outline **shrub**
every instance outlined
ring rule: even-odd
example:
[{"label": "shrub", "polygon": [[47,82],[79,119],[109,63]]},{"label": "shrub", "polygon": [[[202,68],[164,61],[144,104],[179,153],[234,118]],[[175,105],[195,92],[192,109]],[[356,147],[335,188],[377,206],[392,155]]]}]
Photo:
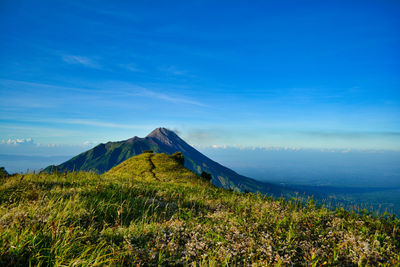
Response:
[{"label": "shrub", "polygon": [[184,157],[181,152],[176,152],[172,154],[172,157],[179,163],[183,165],[184,165]]},{"label": "shrub", "polygon": [[4,167],[0,167],[0,178],[6,178],[10,176],[10,174],[6,171]]},{"label": "shrub", "polygon": [[212,175],[204,171],[203,171],[200,176],[205,179],[209,181],[213,180],[212,179]]}]

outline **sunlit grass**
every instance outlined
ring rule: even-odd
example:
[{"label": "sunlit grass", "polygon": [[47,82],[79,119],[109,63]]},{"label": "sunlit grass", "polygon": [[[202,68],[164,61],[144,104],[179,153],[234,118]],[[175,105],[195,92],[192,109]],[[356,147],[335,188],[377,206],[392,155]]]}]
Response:
[{"label": "sunlit grass", "polygon": [[400,221],[392,216],[376,217],[366,214],[358,214],[341,209],[332,210],[317,206],[311,200],[305,205],[295,199],[290,201],[253,194],[236,193],[218,188],[183,167],[171,157],[164,154],[146,153],[122,163],[102,176],[92,173],[28,174],[2,179],[0,183],[0,265],[76,265],[85,266],[108,265],[185,265],[194,264],[202,266],[225,265],[292,265],[297,264],[318,266],[326,264],[333,265],[399,265],[400,251]]}]

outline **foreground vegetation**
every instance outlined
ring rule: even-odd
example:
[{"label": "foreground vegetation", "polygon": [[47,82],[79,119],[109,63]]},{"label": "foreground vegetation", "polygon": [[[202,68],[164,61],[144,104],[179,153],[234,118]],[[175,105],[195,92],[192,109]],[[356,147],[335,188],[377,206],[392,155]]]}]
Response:
[{"label": "foreground vegetation", "polygon": [[86,172],[16,175],[0,180],[0,265],[76,265],[80,266],[113,265],[246,265],[264,266],[269,265],[309,265],[313,266],[330,265],[370,265],[397,266],[400,261],[400,221],[394,217],[386,216],[377,217],[349,212],[343,209],[331,210],[316,206],[311,199],[306,205],[295,199],[290,201],[268,197],[258,194],[238,193],[218,188],[183,167],[180,155],[170,156],[163,154],[144,153],[126,161],[102,175]]}]

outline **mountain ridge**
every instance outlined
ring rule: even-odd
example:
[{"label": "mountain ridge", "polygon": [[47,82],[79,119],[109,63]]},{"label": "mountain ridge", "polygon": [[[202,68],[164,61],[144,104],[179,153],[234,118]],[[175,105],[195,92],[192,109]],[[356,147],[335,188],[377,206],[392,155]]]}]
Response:
[{"label": "mountain ridge", "polygon": [[281,196],[283,192],[287,190],[283,187],[270,183],[260,182],[248,177],[243,176],[211,159],[201,153],[187,143],[174,132],[164,127],[160,127],[155,129],[144,138],[136,136],[122,141],[102,143],[89,150],[84,152],[57,166],[53,165],[46,167],[43,171],[49,173],[56,171],[60,172],[71,171],[93,171],[100,174],[104,173],[125,160],[134,156],[141,154],[146,150],[150,150],[156,153],[165,153],[171,155],[176,152],[181,152],[185,159],[185,167],[200,175],[203,171],[212,174],[212,183],[220,187],[243,192],[247,191],[252,192],[258,192]]},{"label": "mountain ridge", "polygon": [[177,153],[170,155],[163,153],[154,153],[149,151],[136,156],[134,156],[124,161],[103,174],[104,177],[109,177],[111,176],[137,180],[138,181],[172,183],[179,184],[204,183],[206,180],[190,170],[186,168],[181,160],[181,154]]}]

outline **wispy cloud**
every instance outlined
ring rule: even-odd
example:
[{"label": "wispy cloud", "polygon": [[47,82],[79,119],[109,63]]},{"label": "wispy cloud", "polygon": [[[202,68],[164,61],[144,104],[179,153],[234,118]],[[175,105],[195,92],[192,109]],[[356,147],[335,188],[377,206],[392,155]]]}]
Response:
[{"label": "wispy cloud", "polygon": [[[11,120],[15,122],[27,122],[40,123],[63,124],[68,124],[75,125],[92,126],[109,128],[130,129],[134,129],[153,128],[156,126],[150,125],[125,124],[120,124],[96,120],[84,119],[71,119],[59,118],[41,119],[35,118],[37,119],[27,118],[23,119],[19,119],[15,117],[7,117],[1,119]],[[18,126],[12,125],[8,125],[8,127],[16,127]]]},{"label": "wispy cloud", "polygon": [[100,69],[102,67],[98,63],[87,57],[74,55],[63,55],[62,57],[63,61],[69,64],[83,65],[84,66],[92,68]]},{"label": "wispy cloud", "polygon": [[187,74],[187,72],[183,70],[178,69],[174,66],[169,66],[166,70],[170,73],[176,75],[183,75]]},{"label": "wispy cloud", "polygon": [[[36,142],[31,138],[14,138],[16,139],[0,140],[0,149],[2,156],[6,155],[6,159],[3,159],[4,163],[5,163],[12,159],[12,155],[20,155],[39,156],[48,156],[71,155],[75,155],[85,150],[98,144],[98,142],[85,142],[81,144],[76,144],[72,145],[70,144],[48,143],[45,144]],[[39,166],[44,168],[46,165],[45,163],[44,166]],[[25,168],[27,166],[22,166]]]},{"label": "wispy cloud", "polygon": [[23,136],[27,134],[25,133],[30,133],[32,136],[41,138],[45,136],[46,137],[53,137],[57,138],[61,137],[64,138],[70,136],[76,136],[83,133],[79,130],[65,129],[60,129],[59,127],[55,127],[39,125],[27,125],[26,122],[43,122],[45,121],[27,120],[20,120],[17,118],[12,119],[12,123],[8,123],[0,122],[0,133],[5,136],[13,136],[18,135]]},{"label": "wispy cloud", "polygon": [[[110,99],[110,97],[123,96],[123,97],[138,96],[162,100],[167,102],[194,105],[202,107],[208,107],[205,104],[182,96],[170,93],[170,94],[161,93],[156,90],[143,87],[128,83],[116,81],[107,82],[97,86],[71,87],[41,83],[28,82],[24,81],[0,79],[0,86],[3,86],[9,90],[16,91],[23,87],[26,91],[30,88],[34,91],[42,89],[57,89],[57,95],[61,92],[70,92],[72,91],[77,93],[82,97],[84,96],[90,98],[102,98],[106,100]],[[58,96],[54,96],[56,101],[61,101]],[[29,97],[28,105],[34,98]],[[40,99],[42,102],[37,104],[44,103],[42,95]],[[17,99],[21,102],[21,97]],[[118,102],[118,106],[123,105]],[[110,90],[110,88],[114,88],[114,90]],[[111,103],[115,103],[115,101],[111,101]],[[93,94],[94,91],[98,94]],[[76,101],[76,96],[73,97]]]},{"label": "wispy cloud", "polygon": [[192,105],[201,106],[203,107],[207,105],[205,105],[199,102],[181,97],[168,95],[150,90],[143,88],[141,88],[141,92],[139,92],[139,95],[148,97],[155,98],[169,102],[176,103],[190,104]]},{"label": "wispy cloud", "polygon": [[4,139],[3,138],[0,142],[0,147],[5,148],[28,148],[47,147],[56,147],[63,146],[65,145],[55,144],[42,144],[35,141],[31,138],[18,138],[12,139],[10,138],[6,140]]},{"label": "wispy cloud", "polygon": [[97,141],[85,141],[84,143],[83,141],[83,146],[87,146],[92,147],[100,143]]},{"label": "wispy cloud", "polygon": [[192,129],[188,131],[187,131],[184,137],[192,143],[197,143],[201,144],[208,143],[208,145],[210,141],[213,141],[218,138],[213,131],[209,131],[201,129]]},{"label": "wispy cloud", "polygon": [[60,123],[71,124],[80,125],[91,126],[102,127],[111,128],[132,129],[141,129],[146,126],[141,125],[123,124],[112,123],[94,120],[76,119],[58,119],[56,120],[51,120],[51,122]]},{"label": "wispy cloud", "polygon": [[35,144],[32,138],[18,138],[14,139],[10,139],[4,140],[4,139],[0,141],[0,144],[3,145],[33,145]]},{"label": "wispy cloud", "polygon": [[374,137],[391,138],[389,137],[396,138],[400,138],[400,132],[392,131],[381,131],[377,132],[367,131],[358,131],[360,132],[352,131],[346,131],[348,132],[340,131],[329,132],[327,131],[299,131],[295,133],[297,133],[301,135],[308,136],[311,138],[323,138],[330,139],[328,138],[337,139],[354,139],[367,138]]},{"label": "wispy cloud", "polygon": [[130,63],[128,64],[119,64],[118,66],[123,69],[127,70],[131,72],[142,72],[142,70],[138,68],[136,64]]},{"label": "wispy cloud", "polygon": [[194,145],[195,148],[202,149],[223,150],[256,151],[260,152],[267,151],[265,152],[278,151],[289,151],[294,152],[298,151],[309,152],[313,152],[336,153],[360,153],[358,152],[367,153],[375,153],[394,152],[399,153],[400,151],[399,149],[388,149],[390,148],[382,149],[358,148],[310,148],[291,146],[256,146],[234,145]]},{"label": "wispy cloud", "polygon": [[170,65],[172,66],[163,67],[159,68],[160,71],[177,76],[187,75],[188,73],[187,71],[180,69],[179,70],[176,66]]}]

